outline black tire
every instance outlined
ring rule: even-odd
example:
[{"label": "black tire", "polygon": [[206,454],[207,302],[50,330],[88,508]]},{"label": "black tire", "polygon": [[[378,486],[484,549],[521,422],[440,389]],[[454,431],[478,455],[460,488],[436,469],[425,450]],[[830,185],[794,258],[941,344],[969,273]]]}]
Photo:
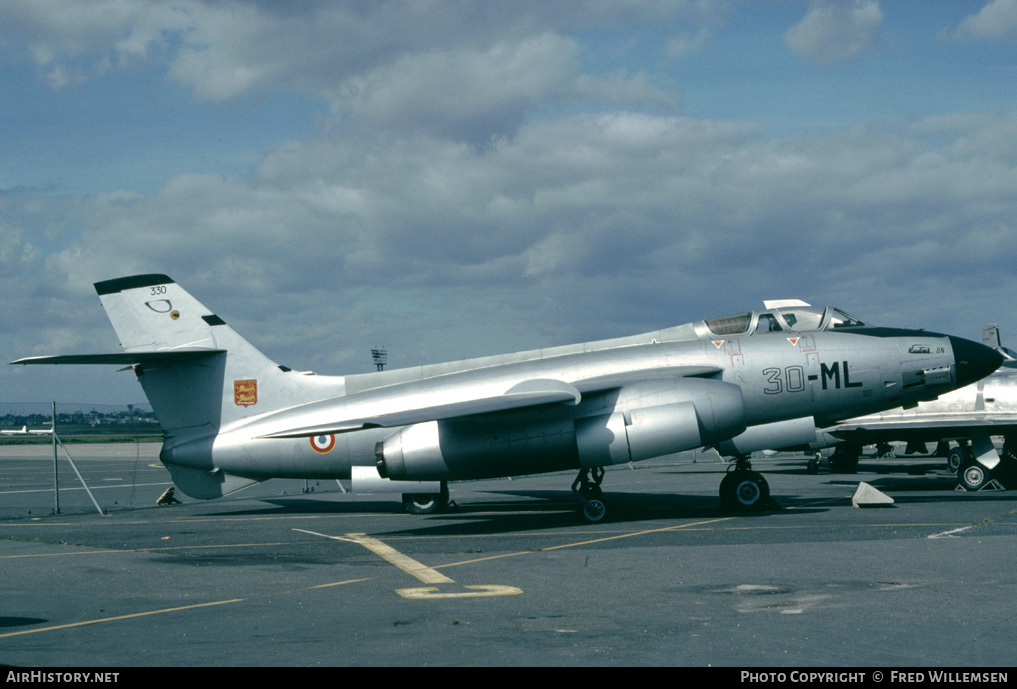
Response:
[{"label": "black tire", "polygon": [[959,485],[969,492],[975,492],[985,487],[992,479],[990,470],[976,461],[971,460],[964,463],[958,471],[958,479]]},{"label": "black tire", "polygon": [[584,503],[582,510],[582,514],[585,520],[590,523],[597,523],[603,520],[606,515],[606,507],[602,501],[597,499],[591,499]]},{"label": "black tire", "polygon": [[402,494],[403,507],[407,513],[419,515],[436,514],[444,511],[448,505],[449,495],[447,485],[444,481],[441,484],[441,491],[437,494]]},{"label": "black tire", "polygon": [[728,473],[721,482],[720,491],[720,498],[723,505],[728,508],[743,511],[759,510],[763,509],[769,504],[770,490],[766,480],[759,472],[744,470],[736,470]]},{"label": "black tire", "polygon": [[947,456],[947,466],[950,471],[959,471],[963,464],[970,459],[970,454],[963,448],[958,447],[951,450],[950,451]]}]

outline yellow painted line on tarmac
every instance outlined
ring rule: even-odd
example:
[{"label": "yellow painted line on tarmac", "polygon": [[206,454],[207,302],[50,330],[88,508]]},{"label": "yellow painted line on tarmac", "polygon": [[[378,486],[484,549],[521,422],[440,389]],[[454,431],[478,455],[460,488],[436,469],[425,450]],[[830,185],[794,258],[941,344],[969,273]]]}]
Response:
[{"label": "yellow painted line on tarmac", "polygon": [[[243,602],[254,598],[236,598],[227,600],[208,602],[129,614],[83,621],[0,634],[0,639],[44,632],[56,631],[98,624],[129,620],[143,617]],[[273,597],[282,593],[293,593],[299,591],[327,588],[366,581],[373,577],[367,577],[305,587],[286,592],[274,592]]]},{"label": "yellow painted line on tarmac", "polygon": [[107,554],[120,553],[129,551],[113,550],[82,550],[80,551],[75,551],[55,553],[40,553],[32,554],[4,555],[0,556],[0,560],[6,559],[29,558],[34,558],[57,557],[86,555]]},{"label": "yellow painted line on tarmac", "polygon": [[[455,581],[418,561],[403,554],[379,540],[362,533],[348,533],[343,537],[324,534],[297,529],[293,530],[335,540],[359,544],[395,566],[426,584],[455,584]],[[439,599],[493,597],[522,594],[522,590],[516,587],[504,585],[465,585],[466,591],[442,591],[436,586],[432,586],[396,589],[396,593],[407,599]]]},{"label": "yellow painted line on tarmac", "polygon": [[505,558],[550,551],[587,545],[621,539],[679,530],[736,519],[738,517],[725,517],[716,519],[634,532],[631,532],[578,542],[505,554],[473,559],[460,562],[436,566],[436,568],[445,568]]},{"label": "yellow painted line on tarmac", "polygon": [[735,516],[715,519],[654,529],[628,533],[569,544],[548,547],[540,550],[547,551],[592,544],[614,540],[642,536],[650,534],[680,530],[698,526],[728,521],[736,518]]},{"label": "yellow painted line on tarmac", "polygon": [[0,634],[0,639],[43,632],[61,630],[90,625],[131,619],[154,615],[228,604],[240,602],[246,599],[239,598],[198,604],[130,614],[53,626]]},{"label": "yellow painted line on tarmac", "polygon": [[405,599],[434,599],[496,597],[523,594],[522,590],[512,586],[496,585],[467,585],[468,592],[441,592],[435,587],[426,587],[397,589],[397,593]]},{"label": "yellow painted line on tarmac", "polygon": [[[53,553],[18,554],[14,555],[0,555],[0,559],[62,557],[69,556],[108,554],[120,554],[142,552],[158,552],[180,550],[219,549],[261,547],[276,547],[296,545],[307,545],[313,541],[302,541],[300,542],[274,542],[231,544],[197,545],[168,546],[136,548],[131,549],[81,550]],[[66,544],[44,544],[48,545],[68,545]],[[71,546],[86,548],[88,546]]]},{"label": "yellow painted line on tarmac", "polygon": [[303,589],[297,589],[300,590],[311,590],[327,588],[349,584],[362,582],[371,580],[374,577],[365,577],[361,578],[329,583],[310,586]]},{"label": "yellow painted line on tarmac", "polygon": [[426,584],[438,584],[455,583],[452,579],[417,561],[403,554],[379,540],[362,533],[349,533],[347,537],[414,577]]}]

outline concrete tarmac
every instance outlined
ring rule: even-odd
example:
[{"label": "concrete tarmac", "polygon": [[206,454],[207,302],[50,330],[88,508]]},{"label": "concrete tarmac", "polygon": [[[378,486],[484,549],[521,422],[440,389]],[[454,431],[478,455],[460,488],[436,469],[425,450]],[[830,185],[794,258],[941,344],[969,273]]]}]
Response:
[{"label": "concrete tarmac", "polygon": [[[742,515],[721,510],[716,493],[726,465],[714,462],[652,462],[610,469],[603,483],[606,521],[588,525],[580,517],[565,474],[451,484],[455,510],[433,517],[404,515],[396,496],[281,493],[282,482],[272,482],[218,501],[93,514],[0,521],[0,663],[14,666],[107,667],[152,666],[515,666],[646,665],[772,667],[979,667],[1009,665],[1017,598],[1013,572],[1017,547],[1017,492],[957,493],[940,460],[862,462],[863,475],[807,474],[804,458],[781,455],[752,463],[767,476],[778,510]],[[892,508],[853,509],[850,498],[861,480],[895,498]]]}]

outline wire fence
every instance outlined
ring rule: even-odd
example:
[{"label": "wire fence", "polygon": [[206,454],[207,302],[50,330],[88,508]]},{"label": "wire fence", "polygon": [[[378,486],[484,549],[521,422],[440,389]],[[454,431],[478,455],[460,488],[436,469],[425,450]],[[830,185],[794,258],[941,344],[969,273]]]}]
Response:
[{"label": "wire fence", "polygon": [[[134,509],[155,507],[163,494],[173,485],[171,477],[159,458],[163,437],[157,418],[147,404],[113,405],[62,403],[25,404],[0,402],[0,519],[36,518],[58,514],[109,513]],[[263,493],[289,496],[306,493],[347,492],[340,482],[280,479],[260,489]],[[183,501],[192,500],[177,492],[176,497]]]},{"label": "wire fence", "polygon": [[143,505],[151,507],[172,483],[168,473],[158,460],[163,432],[148,405],[20,404],[0,403],[0,518],[8,519],[95,511],[104,513]]}]

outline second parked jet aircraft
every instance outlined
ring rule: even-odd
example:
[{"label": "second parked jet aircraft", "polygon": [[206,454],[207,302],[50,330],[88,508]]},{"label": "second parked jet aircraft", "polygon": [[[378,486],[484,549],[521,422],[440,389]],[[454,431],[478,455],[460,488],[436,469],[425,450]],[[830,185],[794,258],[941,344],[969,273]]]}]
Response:
[{"label": "second parked jet aircraft", "polygon": [[[957,471],[959,485],[969,491],[982,490],[995,478],[1010,488],[1017,487],[1017,359],[1012,351],[1001,346],[997,325],[986,325],[983,332],[983,343],[999,352],[1004,361],[1001,367],[990,375],[968,386],[943,395],[937,399],[906,408],[899,408],[847,420],[819,432],[815,448],[835,446],[835,451],[829,459],[833,471],[855,472],[863,445],[875,444],[887,449],[891,441],[908,441],[907,453],[927,451],[927,443],[937,443],[942,447],[953,441],[959,444],[951,450],[940,450],[947,458],[950,469]],[[993,435],[1003,437],[1003,454],[998,452],[992,440]],[[810,468],[818,467],[818,460],[811,460]]]}]

